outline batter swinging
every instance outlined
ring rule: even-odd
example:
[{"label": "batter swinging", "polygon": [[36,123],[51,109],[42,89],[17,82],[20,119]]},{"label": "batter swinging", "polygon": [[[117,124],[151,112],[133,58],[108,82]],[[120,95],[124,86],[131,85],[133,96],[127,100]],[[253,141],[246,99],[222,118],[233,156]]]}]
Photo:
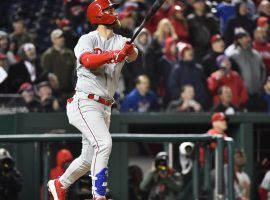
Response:
[{"label": "batter swinging", "polygon": [[108,0],[95,0],[88,6],[87,15],[89,22],[96,27],[96,30],[82,36],[79,40],[74,50],[77,61],[77,78],[76,92],[72,99],[68,99],[67,112],[69,122],[82,132],[82,151],[80,156],[72,162],[63,175],[58,179],[49,181],[48,186],[49,190],[53,196],[54,200],[64,200],[67,188],[79,178],[90,170],[92,178],[92,186],[93,200],[106,200],[105,196],[107,183],[108,170],[107,166],[109,157],[111,152],[112,142],[111,136],[109,130],[111,107],[113,103],[113,98],[119,79],[121,71],[125,61],[129,62],[134,61],[137,57],[138,51],[133,44],[126,43],[129,39],[113,33],[113,28],[121,26],[114,9],[119,5],[113,4]]}]

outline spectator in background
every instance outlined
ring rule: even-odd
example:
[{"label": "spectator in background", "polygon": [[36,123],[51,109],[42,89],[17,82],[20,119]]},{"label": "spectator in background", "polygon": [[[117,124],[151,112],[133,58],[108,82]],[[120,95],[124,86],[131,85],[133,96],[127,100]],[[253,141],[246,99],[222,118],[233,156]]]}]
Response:
[{"label": "spectator in background", "polygon": [[226,29],[227,25],[228,22],[230,18],[234,17],[236,13],[235,6],[232,2],[231,0],[224,0],[218,4],[216,8],[217,12],[216,11],[216,16],[219,18],[220,22],[220,31],[222,35],[223,35]]},{"label": "spectator in background", "polygon": [[18,19],[13,22],[13,27],[14,31],[12,32],[10,36],[12,41],[13,42],[18,46],[16,47],[21,47],[23,44],[28,43],[32,43],[33,41],[33,37],[28,33],[27,28],[24,21],[22,19]]},{"label": "spectator in background", "polygon": [[165,152],[160,152],[156,155],[154,169],[149,172],[144,178],[140,185],[141,190],[149,194],[148,196],[148,200],[156,200],[163,199],[165,200],[176,199],[177,196],[183,184],[181,174],[174,169],[168,166],[168,154]]},{"label": "spectator in background", "polygon": [[170,77],[169,80],[169,87],[172,98],[175,99],[179,97],[179,92],[184,85],[189,84],[193,86],[195,91],[196,97],[195,95],[195,100],[201,104],[204,109],[208,106],[208,100],[209,100],[207,88],[206,79],[201,68],[201,66],[194,61],[193,50],[192,46],[189,44],[181,43],[176,46],[178,46],[180,61],[175,65],[171,71]]},{"label": "spectator in background", "polygon": [[151,87],[155,92],[157,88],[157,82],[156,80],[158,79],[156,75],[157,60],[164,54],[163,49],[165,42],[165,40],[169,37],[173,37],[171,38],[177,39],[177,36],[173,27],[170,21],[166,18],[163,18],[159,23],[156,31],[154,34],[153,39],[149,47],[146,52],[146,60],[145,60],[147,68],[147,75],[149,76],[151,84]]},{"label": "spectator in background", "polygon": [[146,27],[152,35],[153,34],[156,32],[158,25],[160,22],[160,21],[169,16],[170,10],[174,3],[174,1],[172,0],[166,0],[163,4],[162,6],[150,20],[149,23],[147,23]]},{"label": "spectator in background", "polygon": [[19,52],[18,52],[21,57],[21,61],[9,67],[8,76],[8,82],[9,92],[12,93],[17,93],[22,83],[26,82],[33,83],[31,84],[37,83],[42,73],[41,70],[40,66],[38,65],[37,58],[36,49],[33,43],[26,43],[20,47]]},{"label": "spectator in background", "polygon": [[66,19],[67,18],[63,18],[61,19],[57,19],[56,21],[56,25],[57,25],[59,29],[63,30],[64,37],[65,39],[65,43],[66,47],[73,50],[76,45],[79,38],[75,31],[75,30],[72,29],[70,20]]},{"label": "spectator in background", "polygon": [[15,167],[15,163],[9,152],[5,149],[1,148],[0,151],[0,199],[3,200],[15,200],[19,199],[18,197],[23,185],[22,182],[22,178],[19,172]]},{"label": "spectator in background", "polygon": [[188,30],[188,26],[187,21],[184,15],[184,9],[185,9],[183,4],[176,4],[171,7],[169,14],[170,17],[169,18],[175,30],[177,37],[178,35],[178,40],[184,42],[188,42],[189,37]]},{"label": "spectator in background", "polygon": [[40,112],[41,110],[41,105],[39,101],[38,100],[35,95],[34,88],[31,84],[26,82],[21,85],[19,91],[21,98],[22,99],[17,100],[13,99],[15,100],[11,103],[11,107],[23,107],[27,108],[28,112]]},{"label": "spectator in background", "polygon": [[235,179],[234,181],[235,185],[235,191],[236,199],[243,200],[249,200],[250,194],[250,189],[251,183],[250,179],[248,175],[244,170],[244,168],[246,164],[246,157],[244,151],[239,149],[235,151],[234,158]]},{"label": "spectator in background", "polygon": [[[130,63],[126,63],[126,65],[122,70],[123,77],[125,81],[126,92],[130,92],[134,86],[135,81],[134,77],[138,77],[139,75],[146,74],[147,72],[147,67],[145,62],[146,58],[146,51],[149,46],[151,42],[151,35],[147,29],[143,28],[142,30],[136,38],[134,42],[138,50],[138,56],[136,60]],[[135,33],[138,29],[137,27],[134,32]]]},{"label": "spectator in background", "polygon": [[269,76],[270,76],[270,44],[267,40],[267,33],[265,29],[259,27],[255,30],[254,35],[253,48],[257,50],[261,56],[263,60],[265,67],[266,71],[266,75]]},{"label": "spectator in background", "polygon": [[195,94],[194,89],[192,85],[184,85],[181,90],[180,98],[177,100],[172,101],[168,106],[167,111],[168,112],[197,112],[201,111],[202,107],[201,106],[198,102],[194,100]]},{"label": "spectator in background", "polygon": [[222,86],[218,89],[217,94],[219,98],[219,100],[218,104],[217,104],[212,107],[211,111],[216,112],[222,112],[226,114],[226,115],[230,115],[234,114],[239,110],[238,107],[235,106],[237,105],[233,105],[232,98],[233,100],[233,96],[232,91],[230,87],[223,85],[225,86]]},{"label": "spectator in background", "polygon": [[121,35],[125,37],[130,38],[133,36],[133,31],[135,28],[135,22],[132,11],[130,12],[123,10],[125,11],[120,12],[118,15],[119,20],[121,24],[121,27],[116,29],[115,28],[115,33]]},{"label": "spectator in background", "polygon": [[218,56],[222,55],[224,53],[225,45],[225,44],[222,38],[219,34],[218,34],[211,36],[211,44],[212,48],[207,55],[203,58],[202,63],[204,73],[206,77],[209,77],[211,74],[212,73],[217,70],[216,64],[216,60]]},{"label": "spectator in background", "polygon": [[260,200],[268,200],[270,195],[270,170],[268,170],[265,174],[263,179],[259,187],[258,191]]},{"label": "spectator in background", "polygon": [[218,96],[217,91],[218,93],[219,88],[225,85],[229,87],[231,89],[232,95],[232,104],[237,107],[240,107],[246,104],[248,99],[248,93],[243,81],[240,76],[236,71],[230,69],[232,68],[231,63],[228,57],[224,55],[220,55],[217,59],[217,64],[218,70],[211,74],[207,81],[209,91],[212,93],[213,97],[213,102],[215,106],[218,102]]},{"label": "spectator in background", "polygon": [[44,81],[37,85],[37,94],[39,98],[40,103],[42,108],[42,112],[51,112],[58,111],[59,109],[59,103],[57,99],[53,96],[52,95],[52,90],[49,83],[50,82]]},{"label": "spectator in background", "polygon": [[[218,113],[214,113],[211,118],[212,127],[213,128],[207,131],[208,134],[217,136],[218,135],[223,137],[227,137],[226,131],[228,127],[227,122],[228,119],[225,114],[221,112],[216,112]],[[210,144],[211,150],[215,150],[216,146],[216,144],[217,143],[213,142]]]},{"label": "spectator in background", "polygon": [[6,55],[0,52],[0,93],[7,93],[8,91],[8,84],[7,82],[8,72],[7,68]]},{"label": "spectator in background", "polygon": [[248,15],[251,19],[253,15],[254,16],[256,13],[256,7],[254,3],[254,1],[255,1],[257,0],[252,1],[254,0],[243,0],[245,1],[239,0],[232,0],[232,4],[237,5],[238,3],[245,2],[247,4],[248,14]]},{"label": "spectator in background", "polygon": [[65,41],[63,35],[63,31],[59,29],[57,29],[51,32],[51,40],[53,45],[43,53],[41,60],[41,65],[43,69],[46,73],[52,73],[56,75],[58,79],[59,83],[59,91],[61,91],[61,98],[66,99],[71,94],[73,89],[72,84],[72,75],[75,64],[75,58],[73,52],[65,47]]},{"label": "spectator in background", "polygon": [[265,101],[267,104],[267,112],[270,113],[270,78],[268,75],[268,77],[265,84],[264,85],[264,90],[263,97]]},{"label": "spectator in background", "polygon": [[124,99],[122,103],[120,111],[123,112],[138,112],[142,113],[143,112],[147,112],[157,110],[157,97],[154,92],[150,90],[150,85],[148,77],[145,75],[140,75],[137,79],[136,84],[136,88],[131,91]]},{"label": "spectator in background", "polygon": [[218,113],[214,113],[211,118],[212,128],[213,129],[208,130],[207,133],[214,135],[218,135],[222,136],[227,137],[227,134],[224,132],[226,131],[228,127],[227,126],[227,121],[228,119],[225,114],[221,112],[216,112]]},{"label": "spectator in background", "polygon": [[8,35],[6,32],[2,31],[0,31],[0,53],[2,53],[6,55],[7,66],[9,66],[16,63],[17,61],[13,53],[9,50],[10,46]]},{"label": "spectator in background", "polygon": [[128,180],[129,184],[129,200],[141,200],[145,199],[143,194],[140,188],[140,185],[143,179],[143,173],[141,168],[135,165],[133,165],[128,167],[129,181]]},{"label": "spectator in background", "polygon": [[194,12],[187,17],[189,28],[190,43],[194,48],[195,56],[195,60],[200,63],[202,59],[210,48],[210,42],[212,35],[219,33],[218,28],[218,24],[217,20],[211,13],[207,13],[205,2],[202,0],[194,0],[193,2],[193,6]]},{"label": "spectator in background", "polygon": [[234,37],[235,29],[241,27],[247,31],[251,36],[256,27],[256,23],[250,18],[248,14],[248,10],[247,3],[243,1],[236,5],[236,16],[232,18],[229,20],[224,34],[225,40],[227,46],[231,45],[233,42]]},{"label": "spectator in background", "polygon": [[157,94],[160,98],[162,106],[166,107],[168,103],[170,100],[169,88],[168,86],[169,78],[171,70],[173,67],[177,62],[177,52],[176,41],[174,38],[170,37],[165,40],[165,45],[163,49],[164,54],[161,58],[157,58],[157,67],[156,74],[157,78],[156,82],[158,83]]},{"label": "spectator in background", "polygon": [[236,41],[235,46],[236,44],[236,48],[234,51],[231,55],[232,60],[234,60],[237,64],[239,66],[239,70],[244,82],[244,83],[248,90],[249,96],[248,108],[250,111],[254,111],[258,110],[259,106],[258,104],[260,100],[260,95],[262,91],[262,87],[265,79],[265,69],[262,58],[256,50],[252,48],[252,42],[250,36],[247,32],[243,31],[237,34]]},{"label": "spectator in background", "polygon": [[50,179],[56,179],[60,177],[65,171],[72,161],[73,160],[73,156],[71,152],[67,149],[61,149],[57,152],[56,159],[56,166],[50,170]]},{"label": "spectator in background", "polygon": [[263,29],[266,33],[266,41],[269,42],[270,40],[270,28],[269,21],[267,17],[259,17],[257,21],[257,28],[259,28]]},{"label": "spectator in background", "polygon": [[257,12],[258,14],[254,16],[255,21],[256,20],[261,17],[266,17],[268,20],[269,22],[270,18],[270,2],[267,0],[264,0],[260,1],[260,3],[257,9]]}]

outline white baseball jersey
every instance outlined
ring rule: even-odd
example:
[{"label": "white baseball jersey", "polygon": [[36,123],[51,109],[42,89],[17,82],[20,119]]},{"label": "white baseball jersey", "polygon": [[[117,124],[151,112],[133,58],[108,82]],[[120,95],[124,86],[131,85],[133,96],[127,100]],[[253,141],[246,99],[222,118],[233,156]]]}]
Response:
[{"label": "white baseball jersey", "polygon": [[121,50],[125,44],[128,39],[120,35],[114,34],[111,38],[107,39],[103,38],[99,35],[98,31],[93,31],[82,36],[81,36],[77,44],[74,49],[75,55],[77,59],[77,78],[78,78],[75,90],[83,92],[87,94],[91,93],[105,98],[113,98],[120,77],[121,71],[125,61],[120,62],[122,63],[117,63],[113,61],[105,64],[98,68],[94,70],[85,68],[80,62],[81,55],[87,52],[95,54],[100,54],[108,51],[117,50]]}]

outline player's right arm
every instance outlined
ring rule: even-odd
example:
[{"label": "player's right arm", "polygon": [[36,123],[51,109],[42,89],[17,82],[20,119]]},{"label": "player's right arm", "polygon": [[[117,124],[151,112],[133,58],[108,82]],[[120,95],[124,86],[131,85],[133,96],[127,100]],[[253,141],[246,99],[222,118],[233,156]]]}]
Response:
[{"label": "player's right arm", "polygon": [[117,52],[115,51],[109,51],[111,52],[106,52],[99,54],[93,54],[88,52],[81,55],[80,59],[80,63],[85,67],[91,69],[96,69],[103,65],[104,64],[112,60],[114,60],[117,55]]},{"label": "player's right arm", "polygon": [[91,40],[91,36],[85,35],[83,35],[79,40],[74,50],[76,57],[83,66],[89,69],[96,69],[107,63],[112,61],[121,62],[124,60],[127,55],[127,54],[126,50],[119,50],[107,51],[100,54],[95,54],[94,52],[93,41]]}]

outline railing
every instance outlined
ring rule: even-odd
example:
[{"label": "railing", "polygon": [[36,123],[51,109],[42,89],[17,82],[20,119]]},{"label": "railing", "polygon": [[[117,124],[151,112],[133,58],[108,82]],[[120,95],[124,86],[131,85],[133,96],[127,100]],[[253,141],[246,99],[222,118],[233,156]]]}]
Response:
[{"label": "railing", "polygon": [[[225,141],[228,151],[228,200],[234,200],[234,163],[233,156],[234,152],[233,147],[233,138],[225,138],[218,136],[212,136],[208,134],[137,134],[112,134],[113,141],[118,142],[132,142],[136,141],[143,142],[158,142],[162,143],[167,142],[171,143],[180,142],[185,142],[187,141],[196,143],[195,147],[193,169],[193,199],[199,199],[199,163],[198,159],[199,153],[199,143],[207,143],[215,141],[217,144],[215,155],[215,173],[216,171],[215,180],[215,199],[224,199],[224,184],[223,180],[224,176],[223,168],[224,146]],[[7,142],[19,143],[26,142],[39,142],[43,144],[43,153],[44,159],[43,158],[44,171],[43,169],[44,184],[46,185],[49,178],[49,161],[50,151],[49,144],[54,142],[61,141],[68,141],[81,140],[81,135],[77,134],[26,134],[22,135],[0,135],[0,143]],[[209,148],[205,148],[205,158],[204,173],[205,171],[204,180],[204,187],[209,189],[210,175],[210,169],[209,162],[210,160],[209,153],[210,155]],[[44,196],[44,200],[48,200],[48,193],[45,189]]]}]

